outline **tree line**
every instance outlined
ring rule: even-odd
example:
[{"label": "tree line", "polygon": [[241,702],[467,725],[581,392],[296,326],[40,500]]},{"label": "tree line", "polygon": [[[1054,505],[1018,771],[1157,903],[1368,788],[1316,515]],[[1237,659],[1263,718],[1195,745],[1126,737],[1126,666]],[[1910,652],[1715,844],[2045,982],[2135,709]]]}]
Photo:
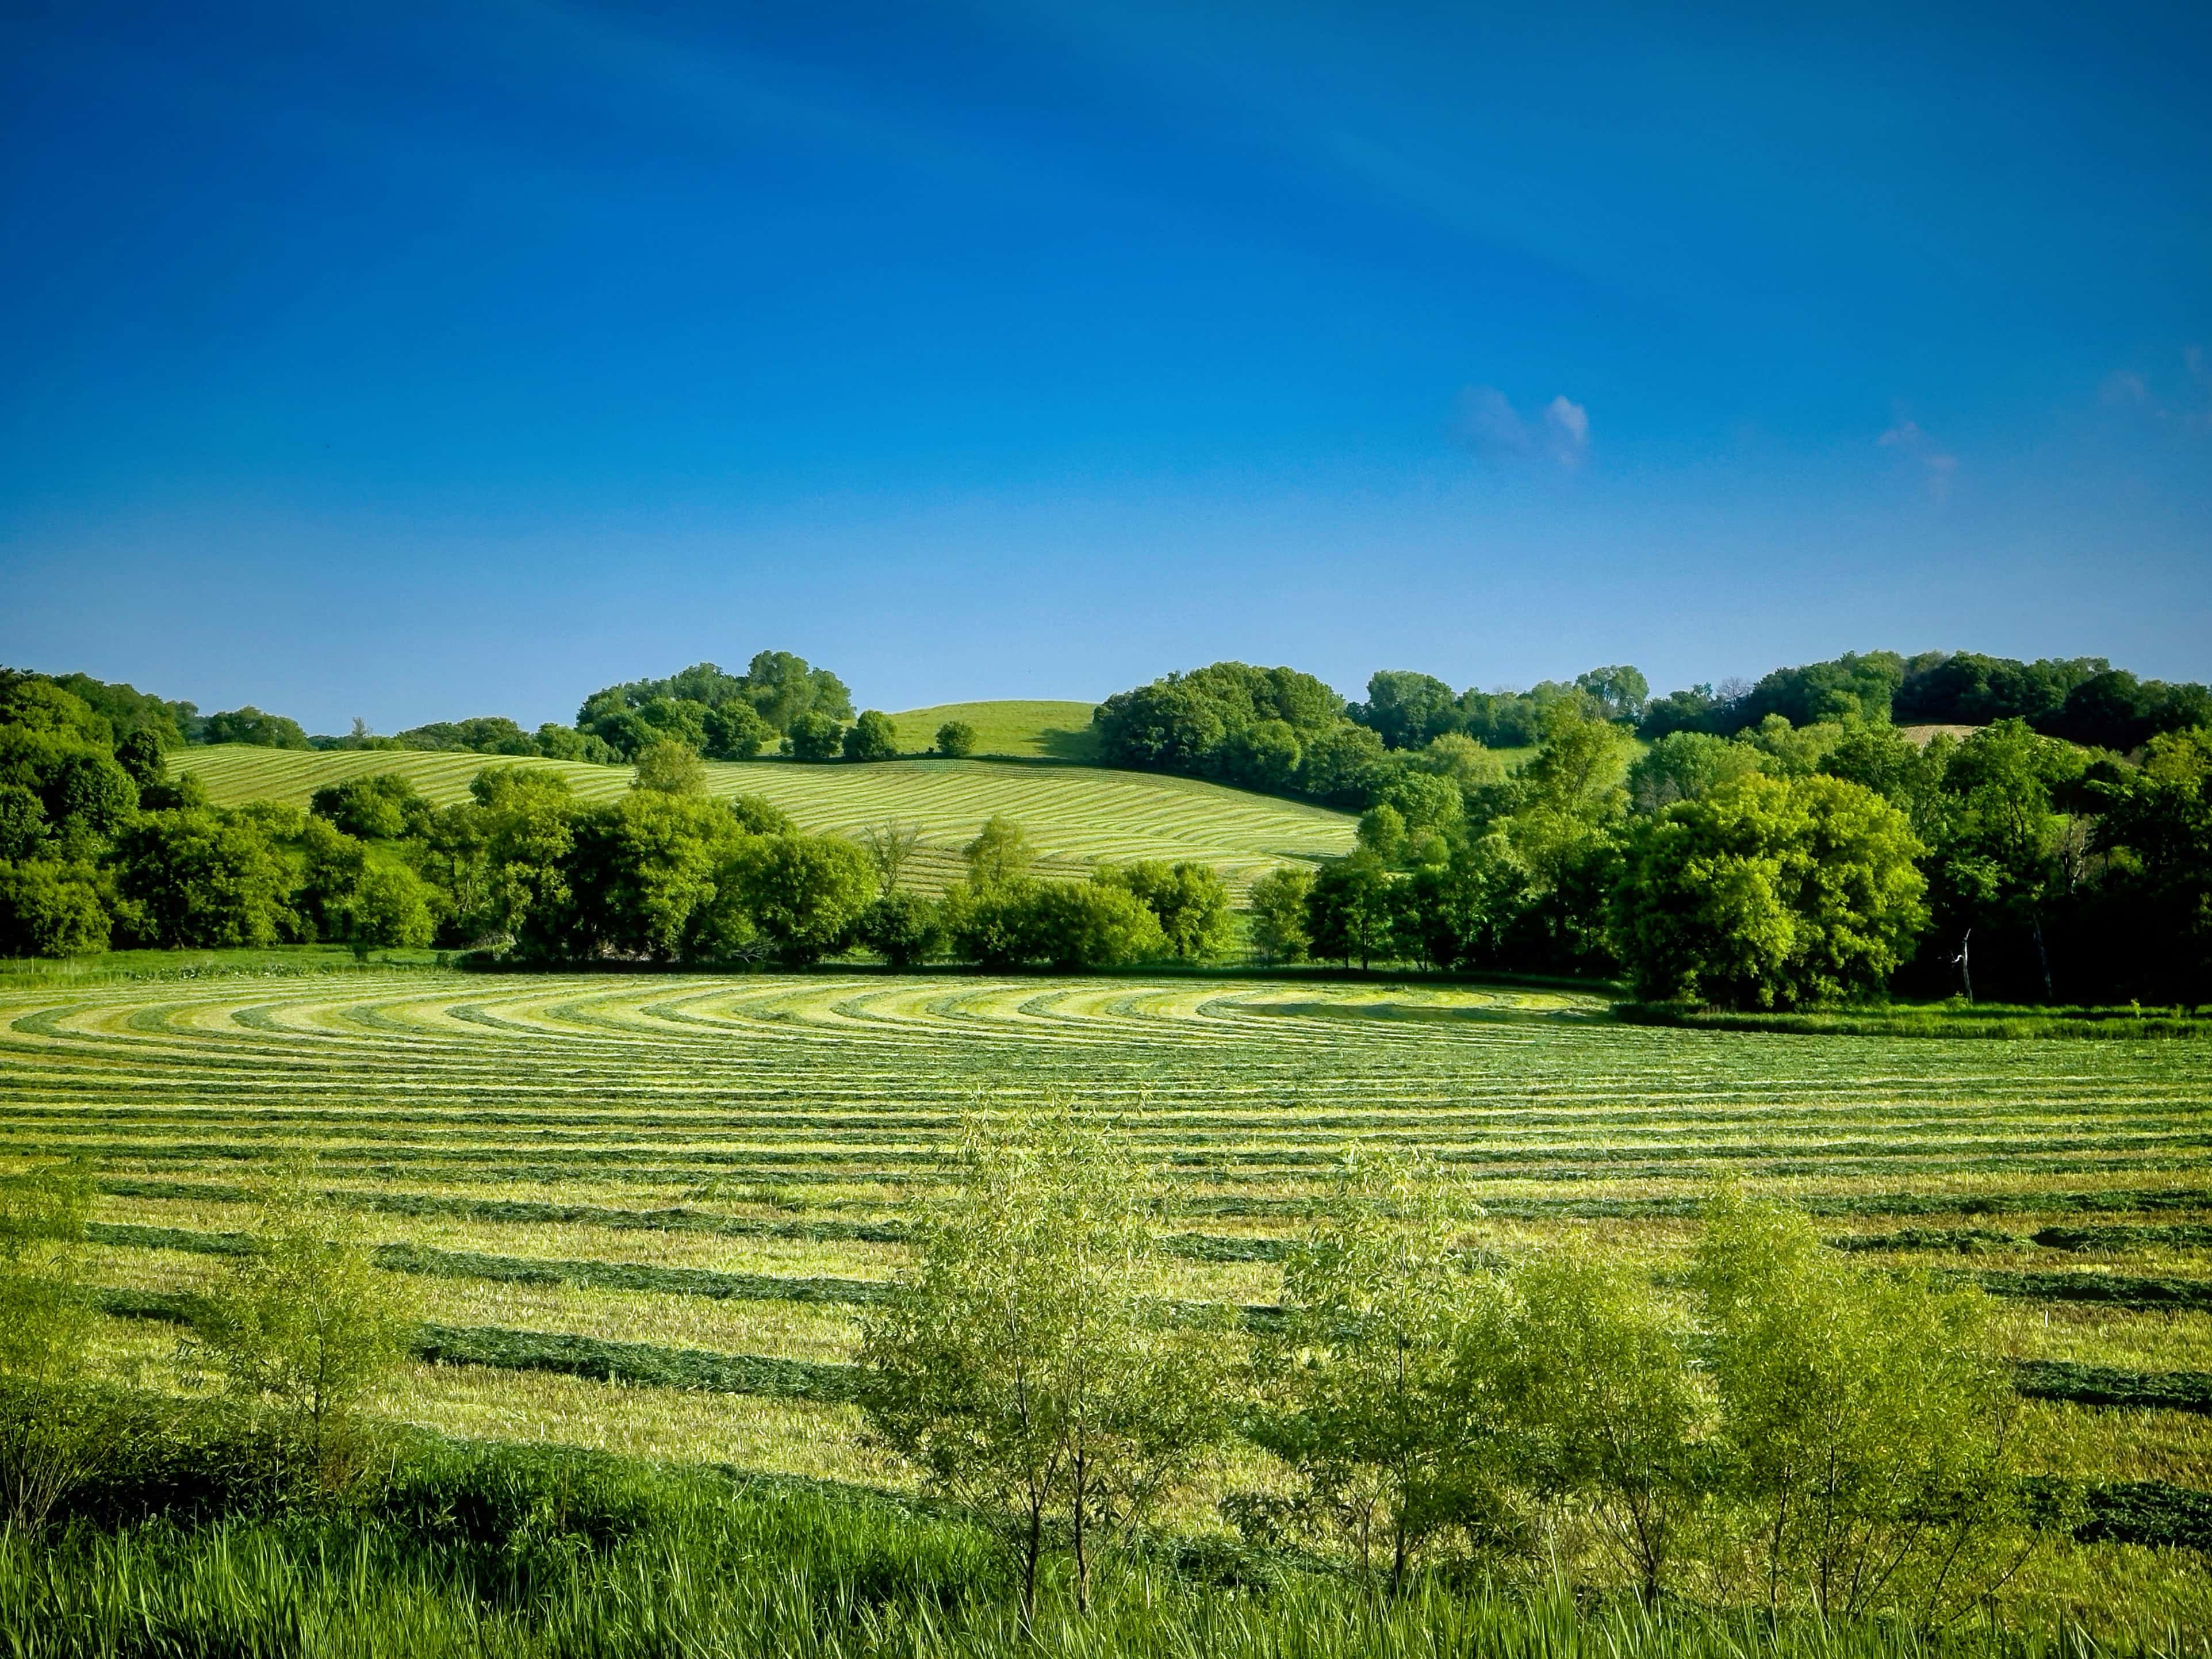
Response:
[{"label": "tree line", "polygon": [[[1255,1309],[1182,1299],[1162,1243],[1162,1179],[1099,1115],[1058,1104],[969,1117],[949,1167],[912,1195],[913,1256],[862,1313],[856,1391],[869,1439],[994,1526],[1010,1548],[1024,1623],[1035,1613],[1042,1563],[1065,1551],[1081,1613],[1103,1550],[1167,1501],[1210,1492],[1222,1517],[1257,1546],[1319,1548],[1389,1595],[1431,1570],[1716,1605],[1814,1612],[1825,1620],[1890,1613],[1937,1627],[1987,1603],[2051,1531],[2076,1518],[2065,1490],[2023,1482],[2018,1396],[1979,1291],[1858,1267],[1821,1244],[1802,1214],[1723,1188],[1711,1196],[1679,1290],[1582,1244],[1499,1247],[1464,1188],[1416,1152],[1354,1146],[1284,1267],[1279,1302]],[[101,1301],[83,1250],[94,1184],[83,1164],[48,1164],[0,1176],[0,1516],[11,1534],[36,1535],[76,1489],[118,1478],[308,1511],[343,1498],[384,1455],[376,1410],[417,1334],[404,1279],[379,1268],[364,1237],[295,1153],[253,1179],[250,1225],[204,1288],[154,1301],[188,1328],[174,1364],[184,1393],[125,1391],[100,1381],[92,1348]]]},{"label": "tree line", "polygon": [[1360,822],[1358,850],[1315,872],[1285,868],[1262,879],[1251,892],[1253,942],[1268,959],[1625,975],[1640,998],[1740,1007],[1784,1007],[1878,999],[1893,992],[2025,1001],[2208,1000],[2212,986],[2212,726],[2160,732],[2132,759],[2044,736],[2017,717],[1923,744],[1853,710],[1800,727],[1778,712],[1730,736],[1676,730],[1640,746],[1624,724],[1566,703],[1553,708],[1534,757],[1510,774],[1464,734],[1446,732],[1396,757]]}]

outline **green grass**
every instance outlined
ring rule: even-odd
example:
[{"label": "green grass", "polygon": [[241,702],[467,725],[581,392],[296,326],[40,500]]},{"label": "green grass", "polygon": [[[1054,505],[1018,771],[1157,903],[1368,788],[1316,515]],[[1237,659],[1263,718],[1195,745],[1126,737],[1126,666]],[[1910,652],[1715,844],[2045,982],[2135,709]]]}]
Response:
[{"label": "green grass", "polygon": [[[907,1259],[902,1202],[927,1187],[963,1111],[1059,1093],[1118,1115],[1120,1131],[1164,1175],[1176,1297],[1249,1306],[1277,1300],[1283,1249],[1313,1215],[1340,1148],[1352,1141],[1424,1146],[1470,1184],[1499,1249],[1551,1240],[1608,1252],[1674,1282],[1710,1183],[1723,1176],[1833,1218],[1869,1267],[1924,1265],[1985,1284],[2011,1358],[2046,1368],[2024,1432],[2035,1473],[2212,1492],[2212,1423],[2194,1401],[2212,1364],[2212,1126],[2197,1043],[1931,1042],[1870,1035],[1801,1036],[1613,1024],[1590,995],[1528,987],[843,974],[653,978],[406,971],[0,985],[0,1159],[78,1152],[100,1165],[93,1270],[111,1299],[102,1340],[118,1373],[162,1374],[174,1337],[161,1328],[222,1270],[226,1237],[250,1224],[246,1179],[301,1143],[320,1153],[323,1181],[404,1278],[443,1361],[408,1370],[391,1408],[401,1419],[451,1433],[649,1449],[653,1455],[897,1483],[862,1443],[829,1370],[852,1358],[858,1298]],[[2116,1555],[2069,1565],[2091,1602],[2126,1577]],[[2022,1595],[2075,1596],[2046,1577]],[[2126,1605],[2163,1605],[2137,1583]]]},{"label": "green grass", "polygon": [[1061,701],[994,701],[941,705],[893,714],[902,750],[919,751],[933,746],[936,730],[948,721],[962,721],[975,728],[977,756],[1046,759],[1097,765],[1099,748],[1091,726],[1092,703]]},{"label": "green grass", "polygon": [[[1355,844],[1356,818],[1342,812],[1189,779],[1048,762],[913,759],[863,765],[805,765],[780,762],[708,764],[709,787],[717,795],[757,794],[775,804],[806,830],[852,836],[887,821],[913,825],[921,837],[911,878],[924,886],[947,882],[961,870],[958,850],[995,813],[1019,823],[1040,854],[1040,874],[1081,877],[1097,862],[1148,859],[1203,861],[1220,869],[1237,889],[1276,866],[1345,854]],[[223,745],[178,751],[171,766],[199,777],[217,805],[267,800],[304,806],[319,786],[352,777],[391,772],[406,777],[438,805],[465,799],[470,781],[488,763],[558,771],[584,799],[615,799],[630,786],[630,769],[534,759],[407,751],[290,751]]]}]

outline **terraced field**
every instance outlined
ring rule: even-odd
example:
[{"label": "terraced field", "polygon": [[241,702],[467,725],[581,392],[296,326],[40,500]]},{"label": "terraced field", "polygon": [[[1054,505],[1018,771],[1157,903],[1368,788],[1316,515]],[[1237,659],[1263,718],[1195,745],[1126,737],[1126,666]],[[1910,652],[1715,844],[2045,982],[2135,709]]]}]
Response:
[{"label": "terraced field", "polygon": [[[1721,1176],[1790,1196],[1871,1263],[1921,1262],[1978,1277],[1999,1298],[2039,1467],[2098,1481],[2212,1490],[2212,1132],[2204,1058],[2197,1042],[1936,1042],[1695,1032],[1613,1024],[1599,1003],[1564,994],[1474,989],[934,977],[499,977],[432,972],[0,993],[0,1154],[84,1153],[101,1171],[98,1259],[112,1364],[162,1377],[176,1317],[246,1224],[240,1178],[289,1144],[316,1149],[335,1204],[357,1211],[417,1294],[424,1335],[394,1411],[452,1431],[581,1442],[865,1480],[893,1479],[860,1443],[845,1392],[857,1310],[902,1258],[900,1201],[925,1182],[958,1112],[974,1104],[1056,1091],[1113,1111],[1170,1180],[1182,1292],[1267,1315],[1283,1252],[1347,1142],[1377,1139],[1428,1147],[1475,1184],[1499,1243],[1572,1235],[1669,1273],[1679,1269],[1699,1193]],[[2136,1573],[2159,1606],[2202,1595],[2202,1557],[2106,1544],[2075,1546],[2040,1568],[2053,1598],[2112,1572]]]},{"label": "terraced field", "polygon": [[[959,872],[958,850],[994,812],[1019,823],[1040,853],[1040,873],[1079,878],[1096,863],[1146,858],[1210,862],[1239,890],[1270,867],[1346,853],[1355,842],[1356,819],[1345,813],[1194,780],[1045,762],[918,759],[863,765],[802,765],[776,763],[709,763],[709,787],[717,795],[757,794],[775,803],[807,831],[851,836],[891,819],[916,826],[923,838],[912,872],[918,884],[942,884]],[[556,770],[584,799],[611,799],[630,787],[630,769],[526,758],[409,751],[295,751],[222,744],[173,754],[172,769],[199,776],[217,805],[267,799],[301,806],[324,785],[356,776],[396,772],[439,805],[465,799],[470,781],[488,763]]]}]

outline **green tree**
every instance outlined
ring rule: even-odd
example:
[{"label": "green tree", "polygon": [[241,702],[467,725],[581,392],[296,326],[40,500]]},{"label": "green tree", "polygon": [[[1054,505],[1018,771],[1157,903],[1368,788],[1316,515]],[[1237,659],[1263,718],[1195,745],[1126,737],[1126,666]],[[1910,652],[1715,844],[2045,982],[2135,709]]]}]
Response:
[{"label": "green tree", "polygon": [[887,714],[873,709],[862,711],[853,726],[842,734],[842,750],[845,759],[853,762],[878,762],[896,759],[899,753],[896,724]]},{"label": "green tree", "polygon": [[60,957],[103,951],[110,942],[110,918],[100,895],[98,873],[90,865],[33,859],[0,861],[0,957],[27,956]]},{"label": "green tree", "polygon": [[1168,952],[1179,960],[1197,963],[1217,961],[1226,955],[1234,939],[1234,925],[1225,883],[1212,866],[1186,861],[1170,866],[1161,861],[1139,861],[1126,865],[1103,867],[1094,874],[1094,881],[1125,890],[1146,906],[1157,918]]},{"label": "green tree", "polygon": [[302,726],[288,717],[267,714],[249,704],[240,708],[208,716],[200,728],[197,741],[208,744],[240,744],[290,750],[308,750],[311,746]]},{"label": "green tree", "polygon": [[289,902],[291,874],[264,825],[250,814],[204,809],[148,813],[117,839],[115,871],[119,929],[136,942],[162,948],[210,948],[270,945],[297,924]]},{"label": "green tree", "polygon": [[1308,905],[1315,876],[1310,870],[1287,865],[1266,873],[1253,883],[1249,896],[1252,947],[1268,965],[1304,961],[1312,945],[1308,926]]},{"label": "green tree", "polygon": [[1934,1623],[1972,1606],[2017,1569],[2030,1546],[2013,1458],[2017,1399],[1977,1291],[1941,1293],[1923,1277],[1864,1273],[1824,1249],[1804,1217],[1725,1191],[1710,1206],[1693,1276],[1703,1305],[1733,1493],[1747,1508],[1759,1594],[1771,1609],[1802,1597],[1826,1619],[1849,1619],[1889,1608]]},{"label": "green tree", "polygon": [[1300,1486],[1300,1512],[1310,1523],[1343,1536],[1369,1572],[1382,1560],[1393,1593],[1401,1588],[1425,1547],[1450,1532],[1494,1543],[1517,1532],[1510,1495],[1506,1406],[1490,1386],[1497,1368],[1465,1360],[1484,1323],[1504,1314],[1503,1285],[1464,1243],[1472,1207],[1463,1193],[1420,1159],[1348,1153],[1319,1219],[1294,1248],[1284,1268],[1281,1319],[1255,1343],[1255,1441],[1289,1465]]},{"label": "green tree", "polygon": [[635,755],[633,788],[675,796],[703,797],[708,793],[706,769],[697,750],[678,739],[663,738],[648,744]]},{"label": "green tree", "polygon": [[1620,665],[1595,668],[1576,678],[1575,686],[1589,695],[1600,707],[1607,719],[1620,723],[1633,725],[1642,718],[1649,699],[1650,685],[1642,672],[1632,665]]},{"label": "green tree", "polygon": [[1077,1607],[1087,1608],[1097,1530],[1135,1520],[1182,1481],[1228,1431],[1224,1367],[1226,1332],[1176,1314],[1154,1230],[1156,1182],[1092,1115],[1058,1107],[968,1121],[947,1187],[915,1205],[915,1262],[863,1316],[861,1405],[872,1435],[938,1489],[1006,1516],[1020,1568],[1024,1622],[1034,1618],[1038,1573],[1051,1520],[1064,1516],[1074,1559]]},{"label": "green tree", "polygon": [[319,788],[312,797],[309,810],[313,816],[326,820],[344,834],[363,840],[394,839],[421,833],[431,809],[428,802],[408,779],[398,774],[381,774],[350,779]]},{"label": "green tree", "polygon": [[1443,733],[1457,730],[1462,723],[1458,699],[1447,683],[1426,674],[1406,671],[1380,671],[1370,677],[1365,703],[1352,705],[1349,718],[1376,732],[1385,745],[1393,750],[1418,750]]},{"label": "green tree", "polygon": [[732,702],[709,708],[702,721],[702,752],[709,758],[730,763],[754,759],[775,733],[748,702]]},{"label": "green tree", "polygon": [[968,867],[969,882],[980,889],[1011,884],[1025,877],[1036,854],[1020,827],[1001,815],[994,815],[981,828],[977,836],[962,849]]},{"label": "green tree", "polygon": [[258,1182],[250,1247],[210,1292],[197,1325],[194,1361],[218,1374],[225,1391],[263,1434],[280,1486],[303,1474],[326,1486],[343,1486],[362,1471],[367,1446],[363,1414],[405,1355],[411,1326],[402,1297],[402,1278],[379,1271],[345,1212],[314,1188],[312,1165],[292,1160]]},{"label": "green tree", "polygon": [[854,843],[836,837],[787,834],[749,838],[738,846],[716,876],[737,896],[757,929],[783,961],[798,966],[845,948],[878,893],[866,855]]},{"label": "green tree", "polygon": [[863,830],[859,841],[874,869],[880,890],[886,896],[896,891],[903,872],[920,846],[920,830],[916,825],[888,820]]},{"label": "green tree", "polygon": [[353,898],[349,941],[362,950],[372,947],[421,947],[431,944],[437,930],[431,890],[414,871],[404,865],[375,862],[366,869]]},{"label": "green tree", "polygon": [[908,892],[886,891],[862,913],[855,931],[860,942],[883,957],[892,968],[903,970],[941,955],[948,941],[939,906],[925,896]]},{"label": "green tree", "polygon": [[90,1343],[99,1318],[85,1274],[82,1245],[94,1190],[89,1173],[81,1164],[47,1164],[0,1176],[0,1517],[9,1533],[38,1532],[59,1499],[96,1466],[103,1449],[105,1413],[86,1387]]},{"label": "green tree", "polygon": [[1124,886],[1096,881],[1085,884],[1057,883],[1028,884],[1025,896],[1028,914],[1022,926],[1029,956],[1064,969],[1127,966],[1165,954],[1168,945],[1154,911]]},{"label": "green tree", "polygon": [[842,723],[832,715],[811,709],[793,719],[785,740],[791,757],[800,762],[818,763],[836,759],[842,751]]},{"label": "green tree", "polygon": [[1681,800],[1702,799],[1723,784],[1761,769],[1759,754],[1751,745],[1697,731],[1678,730],[1660,736],[1629,768],[1626,781],[1632,810],[1649,817]]},{"label": "green tree", "polygon": [[1364,849],[1346,857],[1322,862],[1308,892],[1306,927],[1311,955],[1322,960],[1340,959],[1347,968],[1356,956],[1363,969],[1390,954],[1394,939],[1389,877],[1379,857]]},{"label": "green tree", "polygon": [[934,744],[937,754],[945,757],[964,757],[973,754],[977,740],[977,732],[970,723],[952,720],[940,725],[934,734]]},{"label": "green tree", "polygon": [[1913,861],[1923,849],[1901,813],[1865,788],[1826,776],[1785,779],[1747,776],[1634,825],[1613,902],[1613,942],[1640,995],[1653,1000],[1686,999],[1730,1006],[1792,1006],[1879,994],[1924,921],[1923,880]]}]

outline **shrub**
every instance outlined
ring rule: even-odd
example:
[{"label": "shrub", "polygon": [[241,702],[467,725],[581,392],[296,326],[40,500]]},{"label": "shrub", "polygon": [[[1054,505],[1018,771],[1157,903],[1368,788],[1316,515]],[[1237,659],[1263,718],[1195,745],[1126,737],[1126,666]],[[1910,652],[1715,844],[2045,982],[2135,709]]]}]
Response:
[{"label": "shrub", "polygon": [[977,739],[976,729],[968,722],[955,720],[944,723],[937,730],[934,739],[936,753],[945,757],[964,757],[973,754]]}]

